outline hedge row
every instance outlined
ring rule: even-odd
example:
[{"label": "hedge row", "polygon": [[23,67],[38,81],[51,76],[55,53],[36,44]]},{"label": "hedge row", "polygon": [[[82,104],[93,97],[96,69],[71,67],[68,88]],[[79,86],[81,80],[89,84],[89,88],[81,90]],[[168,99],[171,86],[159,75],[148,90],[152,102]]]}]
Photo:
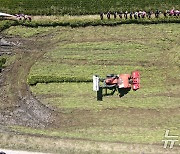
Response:
[{"label": "hedge row", "polygon": [[92,80],[91,79],[87,79],[82,77],[76,78],[78,77],[71,77],[73,76],[69,77],[70,76],[65,77],[51,76],[43,76],[35,75],[37,76],[31,75],[30,74],[27,80],[27,83],[30,85],[36,85],[38,83],[54,83],[69,82],[92,82]]},{"label": "hedge row", "polygon": [[161,10],[170,9],[174,7],[179,10],[179,0],[35,0],[4,0],[0,0],[0,10],[8,13],[15,14],[21,12],[25,14],[38,15],[62,15],[66,14],[73,15],[92,14],[96,14],[100,12],[115,11],[126,11],[124,10],[132,11],[136,11],[140,9],[147,11],[147,10],[151,9],[155,10],[157,8]]},{"label": "hedge row", "polygon": [[25,22],[21,21],[10,21],[4,20],[6,21],[0,21],[0,32],[3,30],[7,29],[12,26],[22,25],[23,26],[29,27],[36,28],[40,26],[45,27],[49,27],[54,26],[52,27],[61,26],[69,26],[73,28],[76,27],[96,26],[114,26],[124,24],[150,24],[167,23],[180,23],[180,18],[172,17],[171,18],[147,19],[142,19],[134,20],[136,19],[119,20],[121,19],[113,20],[115,19],[108,20],[106,19],[102,20],[98,19],[90,20],[80,20],[62,21],[63,20],[55,21],[46,21],[48,20],[40,21]]},{"label": "hedge row", "polygon": [[7,29],[12,26],[19,25],[19,22],[17,21],[1,20],[0,21],[0,32],[6,29]]},{"label": "hedge row", "polygon": [[167,18],[151,19],[141,19],[137,20],[133,19],[121,20],[120,19],[114,20],[115,19],[107,20],[108,19],[102,20],[98,19],[90,20],[86,20],[66,21],[45,21],[37,22],[39,21],[25,22],[26,23],[20,22],[19,25],[21,25],[29,27],[37,27],[41,26],[46,27],[54,26],[52,27],[59,26],[69,26],[73,28],[74,27],[78,27],[95,26],[114,26],[124,24],[150,24],[167,23],[180,23],[180,18],[172,17],[171,18]]}]

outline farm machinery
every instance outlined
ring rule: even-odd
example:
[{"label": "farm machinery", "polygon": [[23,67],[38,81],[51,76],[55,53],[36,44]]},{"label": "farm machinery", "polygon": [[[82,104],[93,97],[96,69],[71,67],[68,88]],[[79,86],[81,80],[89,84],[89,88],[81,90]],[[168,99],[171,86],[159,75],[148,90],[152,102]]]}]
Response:
[{"label": "farm machinery", "polygon": [[18,14],[14,15],[9,14],[0,12],[0,20],[16,20],[21,21],[19,20],[26,21],[31,21],[32,20],[31,16],[26,15],[22,14]]},{"label": "farm machinery", "polygon": [[[116,92],[114,91],[118,91],[120,97],[124,96],[126,94],[132,89],[135,91],[139,89],[140,87],[140,72],[136,70],[137,71],[134,71],[130,74],[121,74],[117,75],[111,74],[107,75],[105,79],[102,79],[100,78],[96,75],[93,76],[93,91],[96,91],[97,93],[97,99],[98,101],[102,101],[103,96],[113,95]],[[110,93],[107,92],[107,90],[110,90]],[[104,95],[103,90],[105,90],[105,94]],[[101,84],[102,83],[104,84]]]}]

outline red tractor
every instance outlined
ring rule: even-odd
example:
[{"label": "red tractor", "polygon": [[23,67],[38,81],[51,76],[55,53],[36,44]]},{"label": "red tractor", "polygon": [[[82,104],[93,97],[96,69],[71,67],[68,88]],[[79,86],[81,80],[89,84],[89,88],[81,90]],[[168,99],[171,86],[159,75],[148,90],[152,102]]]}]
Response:
[{"label": "red tractor", "polygon": [[[106,79],[99,79],[99,77],[98,76],[94,76],[93,79],[93,90],[96,91],[97,91],[97,100],[102,100],[103,94],[103,89],[107,90],[106,91],[106,94],[105,92],[104,96],[108,95],[113,95],[115,91],[117,91],[118,90],[120,98],[121,97],[125,95],[125,94],[129,92],[131,88],[135,91],[139,89],[140,87],[140,75],[139,71],[134,71],[130,74],[123,74],[115,75],[113,74],[107,75]],[[104,85],[102,86],[100,86],[99,81],[103,81],[104,83]],[[108,89],[111,90],[111,93],[109,94],[107,92]]]}]

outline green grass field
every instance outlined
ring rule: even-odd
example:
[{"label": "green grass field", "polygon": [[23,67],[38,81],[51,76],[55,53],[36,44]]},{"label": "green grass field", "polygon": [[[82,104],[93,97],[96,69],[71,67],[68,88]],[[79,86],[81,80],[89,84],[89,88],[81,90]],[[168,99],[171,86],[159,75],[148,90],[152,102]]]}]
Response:
[{"label": "green grass field", "polygon": [[[179,121],[180,117],[180,99],[179,95],[180,91],[180,31],[179,18],[173,17],[164,18],[162,14],[159,19],[146,19],[137,20],[113,19],[109,20],[105,19],[101,21],[98,14],[101,12],[114,11],[123,11],[154,10],[158,9],[162,11],[173,8],[180,9],[179,4],[179,0],[150,0],[146,1],[140,0],[98,0],[43,0],[39,1],[29,0],[0,0],[0,12],[4,12],[12,14],[21,13],[32,15],[52,15],[50,16],[33,16],[32,22],[23,22],[0,20],[0,31],[3,36],[8,36],[22,41],[19,47],[23,49],[23,43],[29,47],[22,52],[28,52],[31,48],[40,52],[47,47],[49,50],[32,66],[27,79],[31,92],[38,100],[57,114],[54,125],[49,124],[46,128],[37,128],[14,125],[7,126],[8,133],[0,133],[0,137],[4,141],[0,143],[1,148],[14,149],[22,149],[38,151],[61,153],[116,153],[131,151],[129,152],[140,153],[148,152],[155,153],[163,153],[180,151],[177,141],[173,149],[163,149],[163,142],[165,130],[170,130],[172,135],[179,135],[180,125]],[[96,101],[96,93],[92,89],[92,76],[96,74],[103,78],[108,74],[130,73],[134,70],[139,70],[141,74],[141,88],[135,92],[131,90],[128,94],[121,98],[117,92],[112,96],[105,96],[102,101]],[[6,66],[12,65],[15,60],[18,60],[18,49],[16,49],[16,54],[10,58],[5,56],[7,60]],[[31,40],[37,40],[38,44],[32,44]],[[22,66],[19,72],[24,72]],[[147,149],[152,144],[153,148]],[[11,96],[16,94],[9,92]],[[25,57],[24,62],[29,59]],[[167,23],[165,24],[155,24],[157,23]],[[44,46],[40,49],[40,44]],[[25,78],[21,80],[26,82]],[[0,101],[3,105],[3,99]]]},{"label": "green grass field", "polygon": [[[62,41],[56,48],[56,49],[44,55],[44,58],[36,63],[31,70],[28,81],[31,83],[31,79],[33,78],[32,82],[38,83],[39,82],[56,82],[56,80],[60,82],[65,80],[70,81],[88,81],[92,80],[92,75],[97,74],[104,78],[109,73],[123,73],[130,72],[136,69],[140,70],[142,73],[142,82],[149,86],[153,83],[159,84],[159,86],[167,83],[166,80],[172,73],[167,70],[172,66],[175,71],[176,75],[172,74],[177,78],[178,76],[178,69],[179,63],[178,52],[179,48],[178,43],[178,33],[176,30],[179,26],[171,24],[174,26],[164,25],[149,25],[145,26],[141,25],[124,25],[116,27],[93,27],[73,29],[69,28],[61,28],[65,33],[58,32],[59,28],[55,28],[55,33],[62,33],[60,34],[55,34],[54,41],[57,40]],[[38,81],[45,78],[42,76],[47,77],[47,81]],[[169,47],[170,49],[173,43],[174,47],[169,52]],[[8,34],[12,33],[9,29]],[[146,33],[149,34],[147,39]],[[50,35],[47,31],[46,35]],[[33,31],[30,28],[31,34]]]},{"label": "green grass field", "polygon": [[174,7],[179,10],[179,0],[161,0],[163,1],[155,0],[150,0],[146,1],[140,0],[131,0],[127,1],[123,0],[98,0],[100,1],[94,0],[60,0],[42,0],[38,1],[30,0],[25,0],[21,1],[17,0],[0,0],[0,10],[6,12],[14,14],[17,13],[22,12],[26,14],[41,15],[50,15],[69,14],[73,15],[88,14],[96,14],[102,11],[102,12],[113,11],[127,10],[131,11],[143,9],[147,10],[152,9],[154,10],[158,8],[159,9],[163,10],[168,9],[172,9],[170,8]]},{"label": "green grass field", "polygon": [[[146,143],[161,144],[165,129],[169,129],[175,134],[179,134],[179,120],[180,116],[178,111],[180,98],[179,97],[179,75],[180,71],[179,50],[179,24],[138,25],[131,24],[112,27],[101,26],[97,27],[76,28],[64,27],[45,28],[41,27],[37,28],[16,27],[12,27],[4,32],[10,35],[19,35],[20,37],[31,38],[37,37],[42,38],[48,36],[50,42],[58,42],[52,50],[48,52],[32,66],[28,79],[29,83],[33,77],[33,82],[38,83],[37,85],[31,87],[33,94],[42,102],[49,107],[67,116],[69,120],[61,125],[57,128],[47,129],[46,130],[21,127],[20,126],[10,128],[22,133],[41,135],[51,137],[74,138],[101,141],[114,142],[139,143]],[[96,102],[96,93],[92,91],[92,78],[93,74],[97,74],[103,77],[110,73],[129,73],[137,68],[141,73],[141,89],[135,92],[131,91],[120,99],[117,92],[112,96],[104,97],[102,102]],[[42,83],[47,82],[48,84]]]}]

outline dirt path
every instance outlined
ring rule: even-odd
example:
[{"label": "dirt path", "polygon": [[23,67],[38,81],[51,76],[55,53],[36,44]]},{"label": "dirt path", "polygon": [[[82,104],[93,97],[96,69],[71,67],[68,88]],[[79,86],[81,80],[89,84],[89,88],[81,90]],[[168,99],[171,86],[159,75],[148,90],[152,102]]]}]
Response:
[{"label": "dirt path", "polygon": [[[14,46],[16,45],[6,47],[6,50],[13,50],[13,55],[15,53],[16,59],[12,65],[8,66],[3,73],[3,84],[7,86],[2,87],[0,96],[3,101],[1,105],[0,122],[2,124],[15,125],[19,125],[35,127],[44,127],[53,122],[54,120],[53,115],[54,113],[40,102],[33,97],[26,82],[27,76],[31,67],[37,60],[39,58],[46,52],[43,50],[43,46],[38,39],[33,40],[29,40],[17,38],[5,38],[7,41],[12,43],[17,41],[22,45]],[[2,46],[1,49],[2,52]]]}]

